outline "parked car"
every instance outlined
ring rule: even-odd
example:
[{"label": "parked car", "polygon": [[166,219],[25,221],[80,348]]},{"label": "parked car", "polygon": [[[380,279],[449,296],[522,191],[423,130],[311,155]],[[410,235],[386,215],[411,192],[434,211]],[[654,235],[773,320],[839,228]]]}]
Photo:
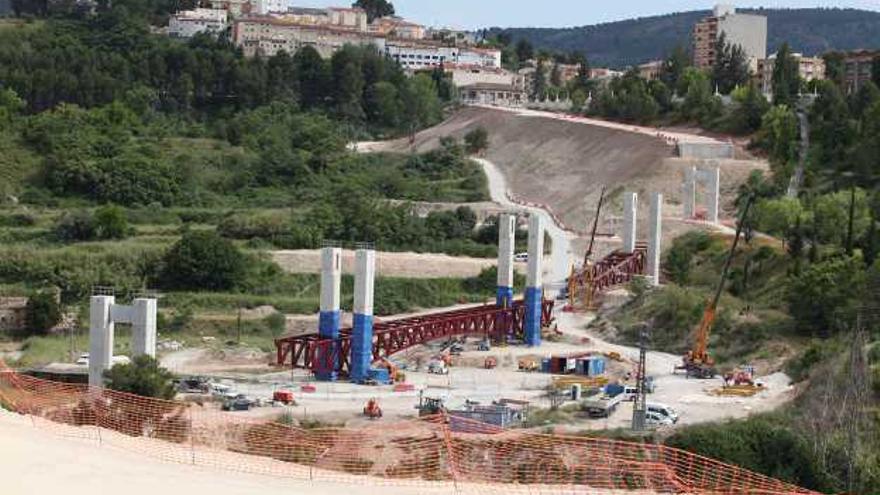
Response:
[{"label": "parked car", "polygon": [[233,398],[226,399],[223,403],[222,408],[223,411],[247,411],[256,405],[255,401],[241,394]]},{"label": "parked car", "polygon": [[647,403],[647,411],[650,413],[654,413],[662,415],[669,418],[673,423],[677,423],[679,417],[676,411],[672,408],[663,404],[657,403]]},{"label": "parked car", "polygon": [[653,427],[672,426],[675,422],[667,416],[654,412],[648,411],[646,414],[646,425]]},{"label": "parked car", "polygon": [[517,262],[524,262],[522,263],[528,262],[528,253],[518,253],[514,255],[514,261]]}]

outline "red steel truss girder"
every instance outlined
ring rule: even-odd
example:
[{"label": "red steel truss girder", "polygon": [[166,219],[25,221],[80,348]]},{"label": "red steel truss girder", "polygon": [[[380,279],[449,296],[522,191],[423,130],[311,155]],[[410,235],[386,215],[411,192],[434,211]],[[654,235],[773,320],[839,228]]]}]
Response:
[{"label": "red steel truss girder", "polygon": [[647,262],[647,245],[643,243],[637,243],[634,253],[625,253],[621,251],[613,252],[589,268],[589,274],[583,269],[575,274],[575,280],[578,286],[589,285],[593,296],[608,289],[627,283],[636,275],[644,273]]},{"label": "red steel truss girder", "polygon": [[[499,308],[492,306],[485,306],[375,323],[372,350],[373,358],[386,357],[418,345],[444,338],[463,335],[482,335],[500,340],[523,335],[525,307],[522,301],[516,301],[511,308]],[[350,362],[352,329],[341,329],[339,340],[323,339],[316,333],[276,340],[277,365],[316,371],[344,371],[349,369]],[[542,323],[547,326],[552,320],[553,301],[544,300],[542,306]]]}]

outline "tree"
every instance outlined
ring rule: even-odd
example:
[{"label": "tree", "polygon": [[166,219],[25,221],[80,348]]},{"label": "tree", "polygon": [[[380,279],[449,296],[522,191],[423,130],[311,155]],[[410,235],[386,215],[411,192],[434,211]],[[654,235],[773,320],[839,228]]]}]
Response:
[{"label": "tree", "polygon": [[114,205],[109,205],[95,210],[94,217],[94,222],[96,237],[100,239],[124,239],[128,234],[128,224],[125,212],[122,208]]},{"label": "tree", "polygon": [[763,117],[761,127],[761,140],[769,155],[770,164],[777,182],[781,183],[788,180],[798,157],[798,142],[799,134],[797,117],[789,107],[777,105],[771,108]]},{"label": "tree", "polygon": [[163,264],[158,282],[163,287],[173,290],[193,290],[197,291],[210,290],[218,291],[229,290],[241,285],[247,276],[248,261],[245,255],[233,244],[212,231],[191,231],[184,234],[182,238],[167,251],[162,260]]},{"label": "tree", "polygon": [[352,7],[361,8],[365,10],[367,14],[369,23],[372,23],[376,19],[395,15],[395,9],[392,3],[385,0],[358,0],[352,4]]},{"label": "tree", "polygon": [[437,96],[437,88],[431,77],[425,74],[418,74],[405,82],[403,94],[404,124],[413,134],[419,129],[432,125],[440,120],[442,112],[440,102]]},{"label": "tree", "polygon": [[792,277],[788,282],[787,299],[790,311],[802,333],[827,337],[836,332],[848,328],[856,313],[855,306],[863,291],[865,274],[864,265],[857,258],[838,257],[814,263],[805,268],[800,275]]},{"label": "tree", "polygon": [[515,52],[517,59],[520,63],[523,63],[534,58],[534,50],[532,45],[527,39],[523,38],[516,43]]},{"label": "tree", "polygon": [[364,90],[364,82],[362,69],[360,61],[360,49],[351,45],[347,45],[332,55],[331,64],[332,79],[334,83],[334,99],[337,113],[344,120],[348,120],[357,123],[363,120],[365,116],[362,104],[362,98]]},{"label": "tree", "polygon": [[550,83],[553,87],[558,88],[562,86],[562,79],[561,70],[558,62],[555,62],[551,71],[550,79]]},{"label": "tree", "polygon": [[732,129],[736,132],[747,134],[754,132],[760,129],[762,125],[762,119],[770,107],[766,99],[755,83],[750,83],[744,87],[741,87],[733,91],[733,99],[736,103],[736,106],[731,113]]},{"label": "tree", "polygon": [[159,365],[158,360],[148,355],[141,355],[133,358],[131,362],[126,364],[116,364],[111,369],[104,372],[107,388],[117,391],[145,397],[167,400],[171,400],[176,396],[176,391],[172,381],[174,377],[172,373]]},{"label": "tree", "polygon": [[843,86],[845,83],[845,55],[840,52],[829,52],[822,56],[825,63],[825,78],[835,83],[839,86]]},{"label": "tree", "polygon": [[872,74],[872,80],[875,85],[876,86],[880,87],[880,55],[876,55],[873,59],[871,68]]},{"label": "tree", "polygon": [[773,102],[776,105],[785,105],[793,108],[800,89],[800,85],[799,66],[798,62],[794,57],[788,44],[784,43],[776,53],[776,60],[773,69],[772,80]]},{"label": "tree", "polygon": [[531,96],[533,100],[543,100],[546,94],[547,88],[547,72],[545,59],[539,57],[537,66],[533,76],[534,78],[532,95]]},{"label": "tree", "polygon": [[306,109],[321,107],[325,102],[328,92],[330,77],[327,65],[321,56],[313,47],[307,45],[297,51],[294,57],[295,71],[299,80],[298,84],[300,89],[300,104]]},{"label": "tree", "polygon": [[484,127],[480,126],[465,135],[465,144],[467,152],[471,154],[477,154],[481,153],[487,149],[489,144],[489,133]]},{"label": "tree", "polygon": [[62,319],[61,308],[54,293],[46,292],[36,292],[29,297],[25,310],[25,324],[27,332],[31,335],[45,335],[51,329],[60,323]]},{"label": "tree", "polygon": [[776,199],[767,199],[759,201],[755,209],[754,219],[757,229],[768,234],[781,235],[788,238],[799,220],[805,213],[800,201],[796,198],[783,197]]},{"label": "tree", "polygon": [[64,242],[87,241],[97,238],[97,231],[94,216],[86,210],[76,210],[74,211],[65,213],[55,222],[54,233],[57,238]]},{"label": "tree", "polygon": [[841,90],[837,85],[826,81],[820,88],[819,94],[810,111],[811,134],[812,147],[811,152],[811,158],[817,166],[836,174],[848,171],[852,164],[849,159],[852,144],[857,137],[856,128],[850,114],[849,107]]},{"label": "tree", "polygon": [[393,84],[387,81],[383,81],[372,85],[368,91],[366,100],[367,106],[367,112],[369,119],[383,127],[391,129],[395,129],[399,127],[403,109],[401,105],[399,93],[397,87]]},{"label": "tree", "polygon": [[660,76],[660,80],[680,96],[686,92],[687,87],[681,88],[680,83],[683,75],[686,69],[691,66],[691,57],[682,45],[677,45],[673,51],[664,62]]},{"label": "tree", "polygon": [[749,72],[747,60],[743,48],[739,45],[733,45],[728,42],[725,34],[723,32],[718,38],[715,45],[715,64],[713,68],[713,81],[718,91],[724,94],[729,94],[734,88],[747,84],[749,77]]}]

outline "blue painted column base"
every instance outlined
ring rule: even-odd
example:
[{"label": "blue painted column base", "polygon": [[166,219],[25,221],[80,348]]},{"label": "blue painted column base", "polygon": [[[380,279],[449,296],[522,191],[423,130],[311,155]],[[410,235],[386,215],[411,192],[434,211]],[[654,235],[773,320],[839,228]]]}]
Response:
[{"label": "blue painted column base", "polygon": [[368,378],[370,369],[373,359],[372,349],[373,347],[373,315],[355,314],[354,316],[351,353],[350,370],[350,378],[353,383],[361,383]]},{"label": "blue painted column base", "polygon": [[[322,351],[325,355],[329,352],[332,357],[321,357],[322,350],[319,351],[317,368],[313,370],[318,381],[336,381],[338,378],[339,360],[340,356],[338,354],[339,345],[337,341],[330,348]],[[335,311],[321,311],[319,315],[319,334],[321,338],[328,339],[339,339],[341,312],[337,310]],[[324,363],[329,359],[331,362],[331,366],[325,366]]]},{"label": "blue painted column base", "polygon": [[513,306],[513,287],[497,287],[496,304],[499,307],[507,307],[509,308]]},{"label": "blue painted column base", "polygon": [[543,297],[542,288],[538,287],[531,287],[526,288],[525,297],[524,336],[524,343],[528,346],[540,346],[542,341],[542,336],[541,332],[542,326],[542,302]]}]

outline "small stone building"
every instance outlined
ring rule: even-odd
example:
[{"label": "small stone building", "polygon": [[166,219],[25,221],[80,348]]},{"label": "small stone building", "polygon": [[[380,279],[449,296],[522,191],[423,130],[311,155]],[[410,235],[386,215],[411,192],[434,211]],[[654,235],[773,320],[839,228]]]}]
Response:
[{"label": "small stone building", "polygon": [[26,323],[26,309],[28,301],[28,297],[0,297],[0,332],[14,332],[24,330]]}]

